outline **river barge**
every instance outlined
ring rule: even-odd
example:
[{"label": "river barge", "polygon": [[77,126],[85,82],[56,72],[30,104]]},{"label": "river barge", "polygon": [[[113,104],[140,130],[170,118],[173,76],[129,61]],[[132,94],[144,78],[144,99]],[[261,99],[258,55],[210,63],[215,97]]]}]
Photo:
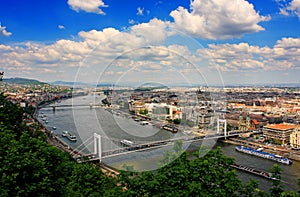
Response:
[{"label": "river barge", "polygon": [[272,173],[260,170],[250,167],[237,164],[230,165],[232,166],[232,167],[242,171],[249,172],[249,173],[257,175],[263,177],[267,179],[275,179],[273,180],[277,179],[273,177],[272,174]]},{"label": "river barge", "polygon": [[248,154],[260,157],[271,160],[278,162],[283,164],[290,165],[292,164],[292,160],[289,159],[281,156],[265,152],[264,153],[261,149],[259,150],[253,149],[249,147],[240,146],[236,146],[235,150]]}]

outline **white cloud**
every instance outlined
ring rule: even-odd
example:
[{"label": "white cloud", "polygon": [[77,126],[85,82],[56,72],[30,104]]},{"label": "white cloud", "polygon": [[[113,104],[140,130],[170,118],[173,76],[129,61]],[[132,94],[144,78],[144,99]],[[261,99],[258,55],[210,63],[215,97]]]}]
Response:
[{"label": "white cloud", "polygon": [[289,16],[289,13],[286,8],[280,8],[280,13],[279,11],[280,14],[285,16]]},{"label": "white cloud", "polygon": [[169,29],[170,24],[169,22],[165,22],[155,18],[146,23],[143,23],[135,25],[131,27],[131,33],[135,34],[138,37],[140,37],[144,39],[145,41],[144,45],[151,44],[155,44],[160,43],[166,39],[166,37],[171,35],[175,32]]},{"label": "white cloud", "polygon": [[136,22],[132,19],[129,19],[128,22],[128,23],[132,25]]},{"label": "white cloud", "polygon": [[68,0],[68,5],[74,10],[78,12],[81,10],[92,13],[100,14],[104,15],[105,14],[100,7],[106,7],[108,6],[104,4],[103,0]]},{"label": "white cloud", "polygon": [[284,49],[296,48],[300,49],[300,39],[298,38],[283,38],[280,40],[278,40],[275,46],[277,48],[286,48]]},{"label": "white cloud", "polygon": [[58,28],[60,29],[64,29],[66,28],[62,25],[58,25]]},{"label": "white cloud", "polygon": [[13,49],[11,46],[0,44],[0,52],[2,53],[6,52],[10,52],[14,50]]},{"label": "white cloud", "polygon": [[292,1],[289,6],[288,9],[289,10],[293,11],[298,17],[300,20],[300,0],[292,0]]},{"label": "white cloud", "polygon": [[284,15],[285,16],[295,15],[298,16],[298,17],[300,21],[300,0],[291,0],[288,4],[286,1],[282,0],[280,1],[278,0],[277,2],[280,8],[280,14]]},{"label": "white cloud", "polygon": [[5,26],[1,26],[1,23],[0,26],[0,35],[8,37],[12,35],[12,33],[7,31]]},{"label": "white cloud", "polygon": [[170,14],[174,19],[174,25],[179,29],[200,38],[207,39],[224,39],[229,38],[238,37],[246,33],[250,33],[257,32],[264,30],[263,26],[258,25],[259,22],[266,21],[270,20],[270,17],[261,16],[255,11],[254,6],[245,0],[234,0],[230,1],[230,3],[226,0],[195,0],[191,2],[190,9],[192,11],[188,11],[186,8],[180,7],[170,13]]},{"label": "white cloud", "polygon": [[[37,71],[37,76],[44,76],[39,71],[51,69],[63,76],[67,77],[72,80],[76,73],[79,66],[86,67],[85,72],[88,80],[97,80],[97,75],[90,75],[87,73],[100,73],[111,62],[125,53],[129,53],[135,50],[140,57],[146,57],[146,53],[143,54],[140,49],[152,43],[158,44],[165,39],[167,33],[163,30],[165,27],[165,23],[158,20],[154,20],[147,24],[140,24],[135,26],[127,32],[121,32],[113,28],[107,28],[100,31],[95,30],[78,32],[78,34],[81,39],[79,41],[65,40],[59,40],[52,44],[45,45],[47,44],[28,42],[13,46],[5,45],[0,45],[0,67],[6,70],[10,70],[18,76],[20,74],[15,70],[22,70],[26,67]],[[148,53],[149,57],[157,58],[164,55],[163,53],[154,54]],[[48,74],[46,78],[60,77]],[[149,33],[147,30],[159,32],[157,34]],[[124,62],[122,70],[126,64]]]},{"label": "white cloud", "polygon": [[[127,75],[129,81],[137,75],[141,81],[144,77],[141,73],[148,73],[147,79],[155,78],[159,76],[158,70],[161,70],[163,77],[168,78],[175,73],[193,73],[196,67],[202,69],[204,73],[210,72],[209,68],[217,68],[228,73],[247,72],[264,72],[278,70],[291,70],[300,69],[300,38],[283,38],[276,43],[273,47],[262,47],[249,45],[248,43],[228,44],[211,44],[206,48],[199,49],[196,53],[192,51],[186,46],[176,43],[169,43],[174,37],[168,40],[168,46],[164,46],[165,42],[168,37],[176,34],[173,28],[176,23],[160,20],[155,18],[146,23],[136,24],[129,28],[127,32],[122,32],[114,28],[107,28],[100,30],[80,31],[78,35],[80,39],[75,41],[71,40],[59,40],[51,44],[45,44],[29,42],[18,46],[0,45],[0,66],[5,71],[9,71],[17,76],[22,71],[27,72],[28,76],[32,75],[32,70],[36,71],[37,76],[45,77],[44,80],[59,79],[66,79],[73,80],[75,75],[79,81],[96,81],[101,73],[111,64],[114,68],[106,71],[114,76],[116,74],[115,78],[107,77],[107,80],[117,80],[120,75],[126,74],[128,69],[131,73]],[[217,34],[207,27],[202,31],[207,33],[211,36],[217,36]],[[194,17],[201,17],[197,11],[193,11],[187,15]],[[80,66],[80,72],[77,72]],[[174,73],[169,75],[165,73]]]},{"label": "white cloud", "polygon": [[143,15],[144,8],[138,7],[137,10],[137,15]]},{"label": "white cloud", "polygon": [[221,45],[210,44],[207,48],[198,50],[197,53],[203,57],[206,57],[212,67],[216,67],[224,71],[258,71],[275,70],[300,69],[300,38],[283,38],[277,41],[276,45],[272,48],[268,47],[264,47],[252,46],[247,43],[231,44],[219,44]]}]

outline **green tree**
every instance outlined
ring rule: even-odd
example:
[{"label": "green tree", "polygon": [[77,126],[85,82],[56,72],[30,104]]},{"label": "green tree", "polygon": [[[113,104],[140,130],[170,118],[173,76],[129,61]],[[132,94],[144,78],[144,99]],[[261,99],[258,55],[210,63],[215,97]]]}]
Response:
[{"label": "green tree", "polygon": [[148,110],[146,109],[142,110],[139,110],[139,114],[143,115],[147,115],[148,114]]},{"label": "green tree", "polygon": [[270,189],[270,195],[276,197],[281,195],[281,192],[282,194],[284,190],[281,184],[281,173],[282,169],[277,165],[279,164],[275,164],[271,167],[270,171],[272,174],[272,187]]},{"label": "green tree", "polygon": [[164,167],[163,166],[172,162],[182,154],[183,152],[182,148],[183,142],[182,140],[177,140],[174,142],[173,151],[168,150],[164,151],[163,155],[159,160],[158,166],[160,167]]},{"label": "green tree", "polygon": [[0,147],[0,156],[3,161],[0,168],[1,180],[1,194],[5,193],[8,196],[44,196],[48,195],[55,196],[61,196],[64,192],[64,188],[68,181],[68,177],[70,176],[74,162],[69,155],[47,144],[38,138],[34,138],[29,135],[28,132],[24,132],[21,136],[19,141],[14,139],[14,134],[11,134],[9,130],[5,130],[1,129],[0,136],[1,134]]},{"label": "green tree", "polygon": [[300,196],[300,179],[298,179],[298,189],[299,187],[298,193]]},{"label": "green tree", "polygon": [[73,169],[73,170],[72,174],[70,178],[70,182],[66,185],[66,192],[68,196],[76,197],[76,196],[80,197],[91,196],[110,196],[120,194],[121,190],[120,188],[117,188],[116,180],[110,177],[104,175],[99,167],[91,165],[92,164],[77,164]]},{"label": "green tree", "polygon": [[258,188],[259,185],[257,181],[251,179],[249,182],[245,183],[245,185],[241,188],[240,193],[243,195],[241,196],[248,197],[259,197],[268,196],[266,192],[263,191]]},{"label": "green tree", "polygon": [[181,123],[181,119],[176,118],[176,119],[173,120],[173,123],[176,124],[180,124]]},{"label": "green tree", "polygon": [[[120,181],[127,189],[124,195],[137,196],[240,196],[239,190],[242,185],[240,181],[237,177],[236,172],[230,165],[233,164],[233,159],[225,157],[221,152],[220,148],[210,151],[205,156],[199,156],[198,152],[194,154],[194,159],[189,159],[190,157],[188,153],[184,152],[177,157],[174,161],[169,163],[158,169],[155,173],[149,172],[136,173],[130,174],[132,178],[122,179]],[[174,157],[174,154],[168,153],[169,154],[167,158]]]}]

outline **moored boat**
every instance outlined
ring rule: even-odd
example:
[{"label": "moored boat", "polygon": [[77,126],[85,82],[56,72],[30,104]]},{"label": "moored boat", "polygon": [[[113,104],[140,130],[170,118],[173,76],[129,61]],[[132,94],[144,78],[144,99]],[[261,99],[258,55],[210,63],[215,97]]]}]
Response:
[{"label": "moored boat", "polygon": [[272,178],[272,173],[260,170],[250,167],[237,164],[232,164],[234,165],[230,165],[233,167],[239,170],[240,170],[254,174],[268,179],[277,179],[273,177]]},{"label": "moored boat", "polygon": [[253,149],[249,147],[239,146],[238,146],[234,149],[236,150],[240,152],[241,152],[252,155],[264,158],[271,160],[288,165],[290,165],[292,164],[292,160],[289,159],[281,156],[265,152],[258,150]]},{"label": "moored boat", "polygon": [[177,133],[178,131],[178,129],[170,125],[166,125],[162,126],[162,128],[168,131],[171,131],[173,133]]},{"label": "moored boat", "polygon": [[71,134],[69,131],[64,130],[62,133],[62,136],[67,138],[71,141],[76,142],[77,140],[76,136]]}]

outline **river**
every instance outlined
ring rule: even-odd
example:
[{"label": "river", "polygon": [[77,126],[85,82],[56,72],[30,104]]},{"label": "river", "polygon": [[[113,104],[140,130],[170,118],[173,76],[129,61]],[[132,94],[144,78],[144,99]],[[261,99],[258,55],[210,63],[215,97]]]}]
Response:
[{"label": "river", "polygon": [[[165,130],[161,130],[154,126],[150,125],[143,125],[129,117],[122,114],[114,114],[102,107],[89,108],[89,104],[99,104],[104,95],[89,94],[89,95],[61,101],[60,103],[56,103],[56,109],[54,112],[51,107],[46,107],[39,110],[39,118],[44,114],[47,118],[48,123],[44,125],[72,147],[77,148],[86,154],[93,150],[93,133],[97,133],[101,135],[102,151],[114,150],[122,146],[119,140],[126,139],[139,143],[143,143],[180,137],[186,135],[179,132],[175,134]],[[166,149],[172,150],[172,146],[168,147],[154,149],[151,151],[141,151],[129,154],[113,157],[103,159],[104,162],[116,168],[122,168],[123,164],[129,165],[133,165],[137,171],[154,170],[157,168],[157,163]],[[207,140],[196,143],[183,145],[185,149],[193,150],[202,145],[209,147],[221,146],[223,152],[226,156],[233,157],[237,164],[248,166],[267,171],[268,171],[275,162],[235,151],[235,146],[211,140]],[[282,169],[282,185],[288,190],[298,190],[297,181],[300,177],[300,162],[294,161],[290,167],[283,164],[278,164]],[[246,181],[253,179],[257,180],[260,184],[261,189],[265,189],[270,187],[271,181],[251,174],[239,171],[238,175],[241,180]],[[71,142],[67,139],[61,136],[62,130],[67,130],[77,136],[77,142]],[[87,105],[81,106],[69,107],[66,105]],[[62,105],[67,107],[58,107]],[[52,127],[56,127],[55,131]]]}]

